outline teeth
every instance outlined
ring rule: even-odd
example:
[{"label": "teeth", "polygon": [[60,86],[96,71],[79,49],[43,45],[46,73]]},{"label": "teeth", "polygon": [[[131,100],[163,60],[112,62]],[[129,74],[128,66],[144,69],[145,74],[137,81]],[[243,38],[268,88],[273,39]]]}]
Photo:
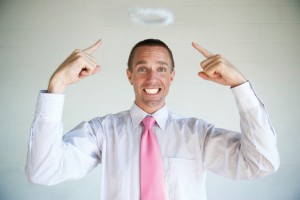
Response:
[{"label": "teeth", "polygon": [[145,89],[146,93],[151,94],[155,94],[160,90],[158,89]]}]

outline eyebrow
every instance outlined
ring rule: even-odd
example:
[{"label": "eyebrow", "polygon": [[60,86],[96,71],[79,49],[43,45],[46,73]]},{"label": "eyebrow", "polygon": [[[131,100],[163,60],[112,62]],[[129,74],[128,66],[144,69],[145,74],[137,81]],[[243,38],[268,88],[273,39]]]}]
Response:
[{"label": "eyebrow", "polygon": [[[157,61],[156,63],[160,65],[165,65],[169,67],[168,63],[163,61]],[[147,61],[142,61],[144,60],[137,62],[135,65],[135,66],[143,64],[147,64]]]}]

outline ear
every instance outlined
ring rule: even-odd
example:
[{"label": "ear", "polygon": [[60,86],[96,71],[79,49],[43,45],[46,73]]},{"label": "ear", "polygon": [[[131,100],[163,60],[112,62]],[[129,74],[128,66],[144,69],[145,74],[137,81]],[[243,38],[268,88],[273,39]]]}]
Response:
[{"label": "ear", "polygon": [[175,77],[175,71],[174,69],[171,73],[171,83],[172,83]]},{"label": "ear", "polygon": [[127,76],[130,83],[132,86],[132,74],[128,68],[127,67],[126,72]]}]

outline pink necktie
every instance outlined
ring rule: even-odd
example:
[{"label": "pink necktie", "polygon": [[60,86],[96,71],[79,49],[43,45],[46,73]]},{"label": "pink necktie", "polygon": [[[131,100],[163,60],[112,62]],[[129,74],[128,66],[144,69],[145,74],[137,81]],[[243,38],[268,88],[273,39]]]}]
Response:
[{"label": "pink necktie", "polygon": [[163,174],[162,161],[161,154],[158,142],[156,136],[153,132],[152,128],[155,123],[155,118],[148,116],[143,119],[144,129],[141,140],[140,155],[140,170],[141,192],[141,200],[165,200],[164,187]]}]

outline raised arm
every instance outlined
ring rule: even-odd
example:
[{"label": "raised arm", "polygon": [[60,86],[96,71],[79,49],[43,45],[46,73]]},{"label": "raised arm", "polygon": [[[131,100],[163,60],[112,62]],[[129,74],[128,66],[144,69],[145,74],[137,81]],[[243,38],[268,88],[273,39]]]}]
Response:
[{"label": "raised arm", "polygon": [[217,128],[213,126],[207,127],[207,131],[204,139],[203,154],[203,164],[205,169],[215,172],[220,175],[234,179],[251,179],[261,177],[277,171],[280,162],[276,142],[276,134],[270,120],[263,102],[257,95],[252,86],[236,67],[234,66],[222,56],[218,54],[213,54],[196,43],[192,43],[193,47],[206,58],[201,64],[203,71],[197,73],[201,78],[215,82],[219,84],[230,86],[235,98],[240,117],[241,132],[242,134],[224,129]]},{"label": "raised arm", "polygon": [[83,176],[93,168],[100,162],[100,152],[97,139],[95,135],[92,122],[83,122],[66,135],[63,135],[62,115],[64,102],[64,92],[67,85],[74,83],[99,71],[100,67],[97,63],[95,59],[91,54],[101,45],[101,39],[92,46],[84,50],[75,50],[58,68],[52,76],[49,82],[48,91],[40,93],[37,102],[35,116],[32,124],[27,156],[26,173],[29,180],[33,183],[51,185],[67,180],[79,178]]}]

